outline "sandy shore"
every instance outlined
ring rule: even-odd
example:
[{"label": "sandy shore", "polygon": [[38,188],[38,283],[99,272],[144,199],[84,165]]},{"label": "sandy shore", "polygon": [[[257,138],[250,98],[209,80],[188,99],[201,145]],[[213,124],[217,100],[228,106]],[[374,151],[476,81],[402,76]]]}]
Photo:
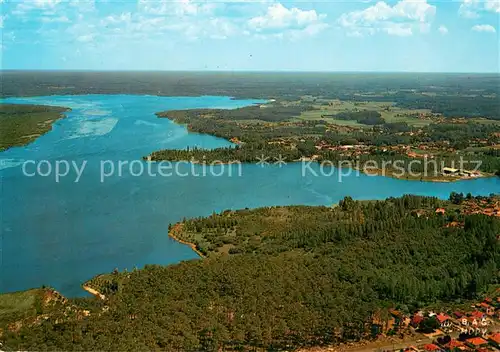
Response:
[{"label": "sandy shore", "polygon": [[86,291],[95,296],[101,299],[101,300],[105,300],[106,296],[102,294],[96,290],[88,286],[84,285],[81,287]]},{"label": "sandy shore", "polygon": [[199,257],[204,258],[206,257],[197,249],[195,244],[179,239],[176,234],[182,230],[183,223],[177,223],[172,226],[172,227],[168,234],[169,234],[169,237],[182,244],[189,246]]}]

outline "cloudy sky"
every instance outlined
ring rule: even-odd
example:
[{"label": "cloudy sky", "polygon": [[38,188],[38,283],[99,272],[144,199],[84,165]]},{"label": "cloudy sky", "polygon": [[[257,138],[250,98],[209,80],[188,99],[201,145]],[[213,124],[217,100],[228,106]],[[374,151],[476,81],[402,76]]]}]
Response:
[{"label": "cloudy sky", "polygon": [[499,72],[500,48],[500,0],[403,0],[399,1],[347,0],[327,0],[283,2],[278,0],[35,0],[0,0],[2,11],[0,23],[2,38],[2,68],[7,69],[80,69],[103,70],[289,70],[312,71],[436,71],[459,72]]}]

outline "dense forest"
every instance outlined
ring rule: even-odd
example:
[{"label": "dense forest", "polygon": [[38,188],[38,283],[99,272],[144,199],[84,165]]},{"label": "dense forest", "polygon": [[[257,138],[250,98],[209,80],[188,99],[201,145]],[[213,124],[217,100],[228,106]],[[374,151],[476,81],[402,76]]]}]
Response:
[{"label": "dense forest", "polygon": [[427,108],[449,117],[463,116],[468,117],[480,116],[500,120],[499,74],[406,73],[285,73],[269,72],[265,73],[205,72],[88,72],[44,71],[29,72],[4,71],[1,73],[2,89],[1,93],[3,97],[78,94],[147,94],[165,96],[187,96],[222,95],[240,98],[256,98],[265,99],[296,100],[305,95],[311,95],[319,98],[364,101],[368,100],[386,102],[395,102],[398,106],[419,109]]},{"label": "dense forest", "polygon": [[69,110],[68,108],[51,106],[33,105],[0,104],[0,151],[16,146],[21,146],[33,142],[35,139],[51,130],[53,123],[63,117],[63,112]]},{"label": "dense forest", "polygon": [[[185,240],[194,242],[208,257],[165,267],[154,265],[130,272],[115,272],[90,282],[98,289],[106,289],[106,301],[101,301],[96,298],[71,300],[71,304],[89,309],[91,315],[74,319],[62,310],[44,312],[48,318],[15,331],[5,330],[1,339],[6,350],[142,350],[197,351],[240,350],[259,348],[270,350],[290,350],[303,346],[329,344],[369,337],[373,314],[393,306],[407,313],[433,302],[473,298],[489,284],[498,282],[500,255],[497,237],[500,232],[500,219],[483,215],[466,216],[456,212],[443,215],[435,214],[434,209],[449,204],[435,198],[406,196],[382,201],[353,201],[349,196],[333,207],[314,207],[302,206],[262,208],[253,210],[227,211],[207,217],[185,221],[177,227],[176,235]],[[449,221],[458,218],[464,226],[448,227]]]}]

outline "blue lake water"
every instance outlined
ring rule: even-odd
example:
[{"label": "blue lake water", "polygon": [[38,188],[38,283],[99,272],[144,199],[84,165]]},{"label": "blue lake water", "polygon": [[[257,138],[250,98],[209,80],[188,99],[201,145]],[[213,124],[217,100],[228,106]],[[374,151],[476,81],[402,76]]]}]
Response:
[{"label": "blue lake water", "polygon": [[[188,133],[184,127],[156,117],[155,112],[173,109],[204,108],[235,108],[259,102],[252,100],[232,100],[227,97],[171,97],[112,95],[92,95],[88,96],[59,96],[4,99],[4,103],[22,103],[66,106],[72,108],[67,117],[55,123],[51,131],[26,147],[16,147],[0,153],[1,200],[0,293],[47,285],[53,286],[67,296],[82,296],[86,294],[80,287],[81,283],[99,273],[149,264],[169,264],[198,257],[191,249],[170,239],[167,234],[168,225],[187,217],[201,216],[226,209],[292,204],[329,205],[348,195],[358,199],[379,199],[411,193],[447,198],[452,191],[483,195],[500,192],[500,178],[494,178],[448,183],[435,183],[398,180],[384,177],[351,174],[339,181],[338,172],[330,176],[316,176],[299,162],[283,166],[236,165],[224,167],[222,176],[204,175],[201,165],[179,167],[182,176],[169,171],[160,176],[157,164],[135,161],[157,149],[194,147],[211,148],[231,145],[228,141],[210,136]],[[87,161],[80,178],[76,183],[77,172],[73,169],[57,183],[54,175],[28,177],[23,174],[23,162],[33,160],[25,169],[28,174],[35,172],[37,163],[43,160],[41,171],[45,174],[49,164],[53,169],[59,159],[74,162],[79,168]],[[113,166],[114,174],[101,180],[102,170],[109,174]],[[141,167],[150,170],[137,177]],[[122,160],[121,177],[118,171]],[[313,164],[312,169],[318,171],[318,166]]]}]

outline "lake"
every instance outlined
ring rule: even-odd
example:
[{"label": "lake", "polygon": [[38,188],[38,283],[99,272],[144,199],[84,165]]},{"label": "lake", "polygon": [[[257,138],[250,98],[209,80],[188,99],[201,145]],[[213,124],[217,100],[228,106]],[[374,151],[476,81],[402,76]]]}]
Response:
[{"label": "lake", "polygon": [[[181,165],[181,174],[160,172],[156,163],[146,163],[140,159],[153,151],[165,148],[183,149],[187,147],[212,148],[232,145],[227,141],[210,136],[188,133],[185,127],[155,116],[155,112],[173,109],[204,108],[235,108],[262,102],[254,100],[232,100],[228,97],[171,97],[116,95],[91,95],[87,96],[58,96],[3,99],[4,103],[44,104],[70,107],[67,117],[56,122],[51,131],[25,147],[16,147],[0,153],[1,200],[0,293],[48,285],[71,297],[87,295],[79,286],[94,275],[116,269],[131,269],[149,264],[169,264],[198,257],[191,249],[170,239],[167,233],[168,224],[190,217],[204,216],[216,211],[249,207],[298,204],[313,205],[330,205],[349,195],[356,199],[381,199],[410,193],[447,198],[452,191],[484,195],[500,192],[500,178],[481,179],[451,183],[434,183],[402,180],[353,173],[339,181],[338,172],[330,176],[317,176],[312,172],[306,172],[302,163],[283,165],[257,165],[253,164],[222,166],[220,177],[208,172],[204,177],[202,165]],[[54,172],[56,165],[64,172],[65,162],[70,166],[67,175],[56,180]],[[313,164],[310,169],[317,170],[318,166]]]}]

